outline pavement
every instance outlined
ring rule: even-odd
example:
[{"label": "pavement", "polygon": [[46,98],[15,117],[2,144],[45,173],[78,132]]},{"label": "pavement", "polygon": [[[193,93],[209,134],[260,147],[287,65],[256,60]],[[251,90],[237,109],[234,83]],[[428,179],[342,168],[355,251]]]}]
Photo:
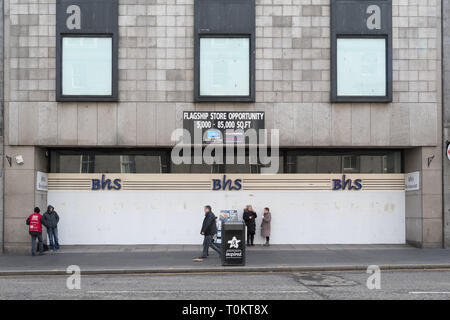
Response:
[{"label": "pavement", "polygon": [[80,267],[81,273],[85,275],[108,274],[180,273],[245,272],[301,272],[314,271],[318,272],[337,271],[366,270],[369,265],[377,265],[382,270],[411,269],[450,269],[450,249],[419,249],[404,245],[277,245],[263,247],[259,245],[246,250],[246,266],[222,266],[219,256],[211,249],[209,258],[201,262],[193,262],[192,259],[199,256],[201,250],[201,246],[67,246],[54,253],[47,252],[42,256],[37,256],[14,254],[6,254],[0,255],[0,276],[29,275],[66,275],[67,266],[75,265]]}]

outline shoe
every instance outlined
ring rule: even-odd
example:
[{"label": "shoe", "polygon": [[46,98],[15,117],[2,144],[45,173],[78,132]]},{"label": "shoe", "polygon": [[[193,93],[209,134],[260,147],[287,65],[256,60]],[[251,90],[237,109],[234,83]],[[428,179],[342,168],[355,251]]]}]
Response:
[{"label": "shoe", "polygon": [[33,252],[32,255],[33,256],[37,255]]},{"label": "shoe", "polygon": [[207,257],[197,257],[199,258],[195,258],[194,257],[193,262],[203,262],[203,260]]}]

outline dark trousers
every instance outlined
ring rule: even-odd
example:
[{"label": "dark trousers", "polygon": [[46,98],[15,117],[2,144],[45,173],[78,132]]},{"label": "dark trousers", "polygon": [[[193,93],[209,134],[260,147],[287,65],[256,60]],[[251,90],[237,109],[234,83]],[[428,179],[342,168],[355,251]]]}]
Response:
[{"label": "dark trousers", "polygon": [[203,248],[202,257],[207,257],[209,248],[210,247],[214,250],[220,255],[221,255],[221,250],[213,241],[213,236],[211,235],[205,235],[204,238],[203,244]]},{"label": "dark trousers", "polygon": [[247,231],[247,244],[249,244],[253,245],[254,243],[254,238],[255,234],[253,233],[251,233]]},{"label": "dark trousers", "polygon": [[38,240],[39,246],[39,253],[43,253],[43,246],[42,233],[40,232],[30,232],[31,237],[32,241],[32,247],[31,249],[32,255],[35,255],[36,251],[36,239]]}]

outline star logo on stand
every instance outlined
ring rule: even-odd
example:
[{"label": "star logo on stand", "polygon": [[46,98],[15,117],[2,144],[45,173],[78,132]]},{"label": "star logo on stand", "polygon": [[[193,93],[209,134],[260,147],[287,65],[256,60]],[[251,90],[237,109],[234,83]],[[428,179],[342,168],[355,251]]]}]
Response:
[{"label": "star logo on stand", "polygon": [[232,238],[232,239],[228,241],[228,244],[230,244],[230,248],[237,248],[235,249],[239,248],[239,242],[240,244],[241,240],[239,240],[235,237]]}]

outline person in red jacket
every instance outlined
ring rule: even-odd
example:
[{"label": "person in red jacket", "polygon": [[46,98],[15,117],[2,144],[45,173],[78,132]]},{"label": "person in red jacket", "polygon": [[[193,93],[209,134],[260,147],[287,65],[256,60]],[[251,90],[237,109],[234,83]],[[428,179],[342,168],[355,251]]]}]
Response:
[{"label": "person in red jacket", "polygon": [[42,216],[40,212],[39,206],[34,209],[34,213],[30,215],[27,219],[26,223],[29,227],[29,234],[31,235],[32,241],[32,255],[35,256],[36,242],[36,238],[38,239],[39,245],[39,255],[43,255],[43,250],[42,229],[42,224],[41,220]]}]

